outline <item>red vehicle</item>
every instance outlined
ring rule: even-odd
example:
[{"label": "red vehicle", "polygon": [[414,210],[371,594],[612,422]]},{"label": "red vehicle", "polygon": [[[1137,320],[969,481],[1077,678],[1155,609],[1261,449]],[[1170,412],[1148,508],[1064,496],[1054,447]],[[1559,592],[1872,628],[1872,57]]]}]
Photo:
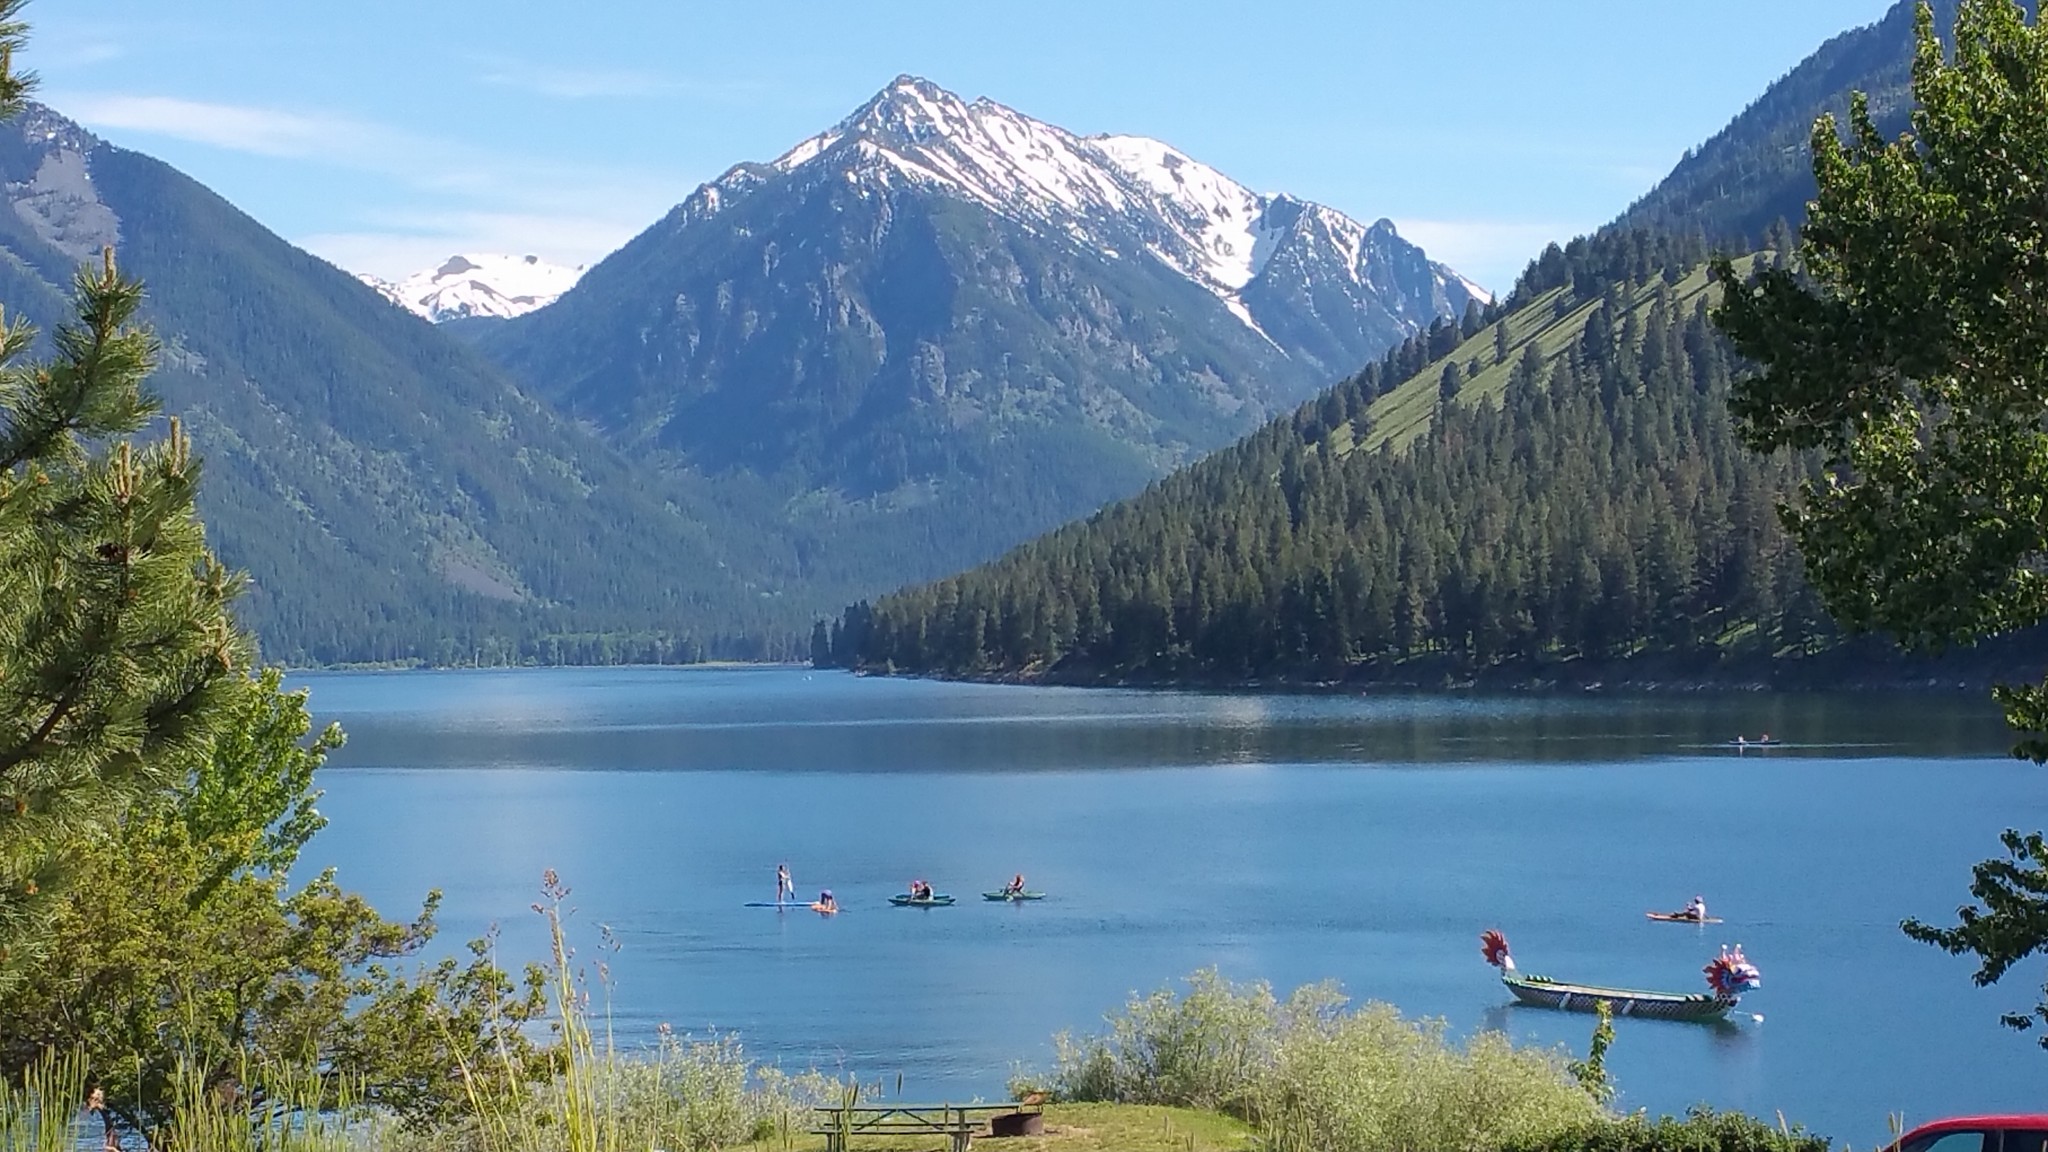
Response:
[{"label": "red vehicle", "polygon": [[2048,1152],[2048,1114],[2007,1114],[1943,1119],[1918,1126],[1904,1134],[1893,1147],[1892,1152]]}]

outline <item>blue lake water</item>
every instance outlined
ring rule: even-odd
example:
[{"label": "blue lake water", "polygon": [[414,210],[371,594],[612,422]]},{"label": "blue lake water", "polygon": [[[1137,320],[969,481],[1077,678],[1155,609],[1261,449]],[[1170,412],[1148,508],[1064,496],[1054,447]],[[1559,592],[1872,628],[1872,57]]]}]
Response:
[{"label": "blue lake water", "polygon": [[[1515,1006],[1477,954],[1481,929],[1503,929],[1523,969],[1576,980],[1694,992],[1719,943],[1742,943],[1765,977],[1731,1028],[1621,1020],[1611,1062],[1626,1106],[1673,1112],[1697,1102],[1785,1116],[1864,1149],[1885,1137],[1887,1117],[2042,1106],[2048,1056],[1996,1016],[2034,1003],[2043,973],[2035,960],[1987,991],[1970,985],[1971,964],[1906,940],[1896,925],[1909,914],[1947,923],[2001,829],[2048,827],[2048,774],[2009,759],[1995,710],[1973,693],[1882,696],[1673,695],[1646,698],[1283,696],[1016,688],[747,668],[305,674],[316,713],[350,732],[324,779],[329,825],[306,854],[395,917],[441,887],[444,947],[499,926],[506,959],[539,958],[545,944],[531,905],[546,867],[570,885],[583,958],[608,961],[617,1034],[631,1043],[666,1021],[680,1030],[735,1029],[758,1058],[855,1072],[920,1100],[999,1096],[1014,1063],[1044,1067],[1058,1029],[1091,1030],[1126,998],[1206,966],[1282,988],[1334,978],[1353,996],[1582,1053],[1592,1018]],[[807,897],[829,886],[847,909],[836,919],[742,907],[770,897],[781,860]],[[892,909],[885,901],[917,876],[964,898],[951,909]],[[1677,906],[1697,891],[1727,925],[1652,925],[1642,911]],[[1051,899],[1021,908],[984,904],[977,896],[1020,870]],[[1789,746],[1739,754],[1719,742],[1766,731]]]}]

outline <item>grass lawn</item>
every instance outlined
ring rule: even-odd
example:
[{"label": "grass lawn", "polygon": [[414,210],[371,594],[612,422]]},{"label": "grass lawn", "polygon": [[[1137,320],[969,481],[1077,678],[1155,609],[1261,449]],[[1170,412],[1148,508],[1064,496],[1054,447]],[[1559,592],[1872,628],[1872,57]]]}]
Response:
[{"label": "grass lawn", "polygon": [[[1252,1147],[1252,1129],[1233,1119],[1208,1112],[1143,1105],[1077,1104],[1046,1106],[1044,1136],[1007,1139],[978,1138],[974,1146],[994,1152],[1241,1152]],[[942,1152],[950,1147],[944,1136],[917,1138],[854,1138],[847,1152]],[[804,1134],[784,1143],[780,1139],[754,1147],[762,1152],[787,1149],[791,1152],[813,1152],[824,1148],[824,1137]]]}]

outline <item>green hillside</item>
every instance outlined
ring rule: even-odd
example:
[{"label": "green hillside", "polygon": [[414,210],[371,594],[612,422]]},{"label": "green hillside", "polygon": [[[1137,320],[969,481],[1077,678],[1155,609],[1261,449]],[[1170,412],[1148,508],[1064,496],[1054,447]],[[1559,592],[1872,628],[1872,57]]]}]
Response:
[{"label": "green hillside", "polygon": [[[1583,300],[1567,285],[1538,292],[1500,320],[1459,344],[1441,363],[1478,364],[1479,372],[1464,377],[1454,403],[1500,405],[1521,362],[1532,346],[1546,365],[1568,352],[1582,338],[1585,325],[1602,300]],[[1439,377],[1418,376],[1375,399],[1361,424],[1368,430],[1360,439],[1356,422],[1347,421],[1334,435],[1340,455],[1359,445],[1373,451],[1388,443],[1403,449],[1430,428],[1439,402]],[[1665,286],[1663,281],[1622,286],[1622,306],[1642,324],[1661,298],[1667,308],[1691,311],[1709,291],[1709,278],[1704,264],[1684,273],[1677,283]]]},{"label": "green hillside", "polygon": [[[1814,651],[1834,638],[1770,509],[1797,476],[1792,460],[1760,461],[1736,444],[1724,406],[1734,360],[1708,321],[1698,245],[1617,231],[1539,260],[1506,313],[1506,347],[1490,327],[1461,340],[1441,331],[1418,337],[1302,409],[1129,500],[970,572],[852,608],[819,641],[826,660],[866,669],[1073,680],[1407,679],[1501,671],[1541,678],[1646,659],[1701,675],[1729,662]],[[1477,359],[1481,369],[1444,401],[1444,367]]]}]

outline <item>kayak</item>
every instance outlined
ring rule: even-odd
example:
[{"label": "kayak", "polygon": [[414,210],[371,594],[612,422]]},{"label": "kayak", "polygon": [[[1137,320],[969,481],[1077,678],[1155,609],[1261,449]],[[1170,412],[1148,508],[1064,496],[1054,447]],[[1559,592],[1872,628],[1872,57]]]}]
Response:
[{"label": "kayak", "polygon": [[1735,748],[1762,748],[1783,747],[1786,742],[1782,740],[1730,740],[1724,742],[1724,746]]},{"label": "kayak", "polygon": [[906,894],[899,894],[889,898],[892,905],[899,906],[922,907],[940,907],[952,905],[955,901],[955,897],[947,894],[938,894],[929,898],[919,899]]},{"label": "kayak", "polygon": [[1646,917],[1653,921],[1673,923],[1700,924],[1720,924],[1724,922],[1722,918],[1709,916],[1703,920],[1682,914],[1650,911],[1645,913]]},{"label": "kayak", "polygon": [[1045,893],[1039,892],[1031,892],[1013,893],[1002,891],[983,892],[984,899],[993,902],[1017,902],[1041,900],[1045,898]]}]

